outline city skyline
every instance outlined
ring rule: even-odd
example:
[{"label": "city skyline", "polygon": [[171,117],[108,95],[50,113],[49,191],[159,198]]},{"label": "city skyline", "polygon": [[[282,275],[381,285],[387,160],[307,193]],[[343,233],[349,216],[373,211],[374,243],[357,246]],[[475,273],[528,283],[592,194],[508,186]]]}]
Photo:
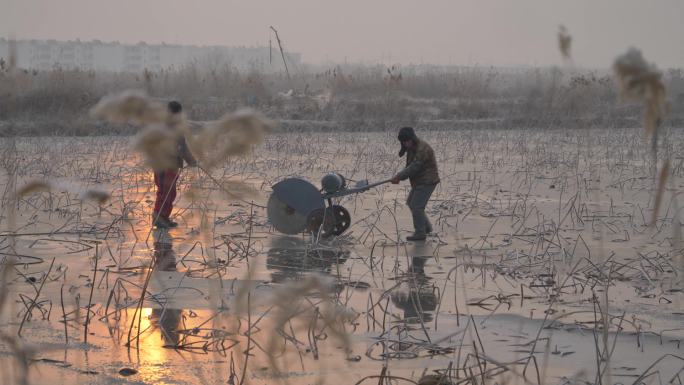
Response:
[{"label": "city skyline", "polygon": [[607,0],[601,1],[519,0],[515,1],[435,0],[425,2],[377,0],[372,2],[349,0],[343,3],[324,0],[294,0],[290,1],[256,0],[250,2],[225,0],[204,0],[198,7],[181,0],[147,0],[143,2],[124,0],[115,3],[99,1],[65,0],[58,2],[43,0],[0,0],[4,12],[0,16],[0,36],[22,39],[92,40],[113,41],[129,44],[140,42],[207,46],[268,46],[269,40],[275,47],[276,39],[270,25],[278,30],[286,51],[302,53],[302,62],[317,64],[329,62],[350,62],[392,64],[412,64],[429,63],[445,65],[546,66],[565,64],[558,49],[557,34],[560,25],[565,25],[572,37],[572,64],[579,67],[608,68],[616,57],[631,47],[639,48],[648,60],[663,68],[684,67],[684,26],[679,20],[684,11],[684,2],[673,0],[646,2],[638,0]]},{"label": "city skyline", "polygon": [[[105,71],[114,72],[141,72],[147,70],[155,72],[165,69],[179,68],[190,63],[201,65],[216,66],[228,65],[233,68],[242,71],[257,70],[261,72],[275,72],[284,70],[281,55],[274,56],[269,47],[243,47],[203,46],[168,44],[150,44],[143,42],[132,44],[113,42],[73,40],[67,41],[34,39],[28,40],[17,40],[0,38],[0,58],[9,62],[13,45],[16,67],[32,70],[50,70],[55,68]],[[284,56],[290,66],[299,66],[301,62],[299,53],[286,52]]]}]

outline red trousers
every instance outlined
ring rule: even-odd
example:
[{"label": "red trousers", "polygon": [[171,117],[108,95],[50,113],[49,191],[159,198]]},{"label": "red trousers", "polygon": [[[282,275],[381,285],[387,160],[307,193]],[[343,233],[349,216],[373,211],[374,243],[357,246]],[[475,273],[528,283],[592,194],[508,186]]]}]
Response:
[{"label": "red trousers", "polygon": [[154,214],[168,219],[173,208],[173,203],[176,197],[176,184],[180,169],[169,169],[171,170],[160,171],[155,171],[154,176],[154,181],[157,189],[154,210]]}]

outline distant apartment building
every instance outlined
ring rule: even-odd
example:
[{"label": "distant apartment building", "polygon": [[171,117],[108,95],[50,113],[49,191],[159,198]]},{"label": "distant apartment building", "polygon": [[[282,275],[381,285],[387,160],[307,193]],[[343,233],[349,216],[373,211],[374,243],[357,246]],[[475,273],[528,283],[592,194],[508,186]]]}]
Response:
[{"label": "distant apartment building", "polygon": [[[12,44],[15,46],[15,59],[18,68],[43,71],[58,68],[118,72],[130,72],[139,73],[146,69],[152,71],[177,68],[193,63],[202,66],[212,66],[217,67],[228,65],[238,70],[245,71],[254,69],[264,72],[276,72],[284,70],[281,56],[267,47],[244,47],[200,46],[138,43],[133,45],[114,42],[88,41],[20,40],[11,42],[7,39],[0,39],[0,57],[8,63]],[[301,62],[301,53],[286,53],[285,56],[288,66],[297,67]]]}]

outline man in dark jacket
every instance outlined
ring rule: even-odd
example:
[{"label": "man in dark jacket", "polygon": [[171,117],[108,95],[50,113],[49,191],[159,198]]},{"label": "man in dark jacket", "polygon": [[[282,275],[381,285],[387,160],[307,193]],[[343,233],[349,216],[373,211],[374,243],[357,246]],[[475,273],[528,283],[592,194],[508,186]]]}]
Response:
[{"label": "man in dark jacket", "polygon": [[407,241],[420,241],[425,240],[427,234],[434,230],[425,212],[427,204],[436,186],[440,182],[436,160],[433,149],[425,142],[417,137],[412,127],[404,127],[399,130],[398,137],[401,144],[400,157],[407,155],[405,168],[395,175],[392,179],[392,183],[398,184],[400,180],[410,179],[411,189],[407,199],[407,204],[411,210],[414,227],[414,234],[407,237]]},{"label": "man in dark jacket", "polygon": [[[154,175],[154,181],[157,188],[156,197],[152,218],[154,227],[165,228],[176,227],[178,224],[169,218],[173,208],[173,203],[176,197],[176,184],[185,160],[189,166],[196,166],[197,162],[189,150],[184,136],[179,134],[175,154],[171,154],[175,159],[175,167],[162,170],[155,170]],[[168,125],[170,129],[175,129],[174,125],[179,123],[181,118],[182,107],[180,103],[176,101],[172,101],[168,104],[168,108],[170,115]]]}]

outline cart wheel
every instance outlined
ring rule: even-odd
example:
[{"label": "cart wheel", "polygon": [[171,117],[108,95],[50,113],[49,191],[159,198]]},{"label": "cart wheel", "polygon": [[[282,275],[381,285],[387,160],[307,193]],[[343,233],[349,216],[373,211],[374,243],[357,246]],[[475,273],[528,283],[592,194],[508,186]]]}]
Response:
[{"label": "cart wheel", "polygon": [[342,206],[338,205],[333,205],[332,210],[334,214],[335,222],[334,226],[332,230],[332,234],[336,235],[340,235],[344,232],[350,227],[351,223],[351,219],[350,214],[347,209]]},{"label": "cart wheel", "polygon": [[308,214],[307,219],[307,229],[309,232],[316,233],[320,231],[320,235],[324,238],[329,237],[334,234],[335,224],[335,216],[333,212],[330,208],[322,209],[324,208],[320,208],[312,211]]}]

